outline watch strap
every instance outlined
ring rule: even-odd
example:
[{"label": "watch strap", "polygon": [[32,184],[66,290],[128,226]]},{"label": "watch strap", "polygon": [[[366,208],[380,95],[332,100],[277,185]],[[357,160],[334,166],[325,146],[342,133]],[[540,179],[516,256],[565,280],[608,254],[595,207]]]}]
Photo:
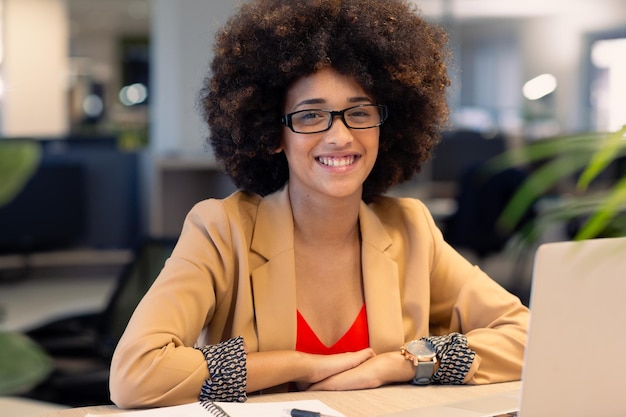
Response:
[{"label": "watch strap", "polygon": [[412,381],[413,385],[428,385],[431,383],[431,379],[434,373],[434,369],[436,361],[432,360],[432,361],[419,362],[417,368],[416,366],[416,371],[415,376]]},{"label": "watch strap", "polygon": [[[427,385],[431,383],[431,380],[435,371],[435,365],[437,362],[437,358],[435,346],[426,337],[418,340],[412,340],[404,344],[401,348],[400,352],[406,359],[411,361],[415,367],[415,374],[411,382],[413,385]],[[411,345],[419,345],[417,352],[413,353],[410,349]],[[411,347],[415,350],[415,346]]]}]

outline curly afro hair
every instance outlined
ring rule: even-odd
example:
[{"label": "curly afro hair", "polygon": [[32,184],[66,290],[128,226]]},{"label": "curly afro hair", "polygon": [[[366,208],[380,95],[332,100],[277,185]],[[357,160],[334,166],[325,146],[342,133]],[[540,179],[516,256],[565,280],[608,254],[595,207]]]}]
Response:
[{"label": "curly afro hair", "polygon": [[293,82],[324,67],[331,67],[343,74],[353,77],[377,102],[388,106],[389,118],[381,127],[377,162],[364,184],[363,198],[367,200],[410,178],[419,171],[439,140],[441,130],[447,119],[446,87],[450,84],[446,68],[447,36],[443,30],[424,21],[415,6],[404,0],[252,0],[242,6],[217,34],[211,70],[205,80],[199,98],[200,108],[210,129],[208,141],[222,167],[240,189],[266,195],[283,187],[288,178],[288,167],[284,153],[274,153],[280,144],[283,126],[280,122],[286,91]]}]

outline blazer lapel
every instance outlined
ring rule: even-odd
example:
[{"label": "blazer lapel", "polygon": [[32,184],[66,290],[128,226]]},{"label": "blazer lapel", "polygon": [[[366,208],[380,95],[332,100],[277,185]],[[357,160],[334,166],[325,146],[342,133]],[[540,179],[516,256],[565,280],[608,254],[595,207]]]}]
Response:
[{"label": "blazer lapel", "polygon": [[259,205],[251,245],[252,252],[258,255],[256,265],[252,266],[251,277],[258,335],[259,349],[263,351],[285,349],[294,349],[296,341],[296,298],[295,275],[293,218],[286,186],[283,189],[264,198]]},{"label": "blazer lapel", "polygon": [[[251,277],[258,335],[259,350],[295,349],[296,339],[296,301],[295,268],[293,236],[293,219],[287,190],[285,186],[281,191],[265,197],[259,205],[251,246],[252,255],[257,257],[251,269]],[[404,342],[400,291],[397,262],[388,254],[392,244],[392,240],[377,216],[365,203],[361,203],[359,217],[362,240],[362,258],[363,282],[370,337],[370,345],[377,353],[399,348]]]},{"label": "blazer lapel", "polygon": [[359,218],[362,237],[362,259],[363,281],[370,339],[370,346],[377,352],[383,352],[398,349],[404,342],[404,336],[402,319],[401,300],[397,262],[390,255],[392,240],[377,216],[365,203],[361,203]]}]

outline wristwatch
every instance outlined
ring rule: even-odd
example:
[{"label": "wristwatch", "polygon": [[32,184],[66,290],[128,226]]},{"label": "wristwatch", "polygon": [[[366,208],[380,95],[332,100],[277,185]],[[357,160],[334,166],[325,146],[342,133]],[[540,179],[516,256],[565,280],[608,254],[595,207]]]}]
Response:
[{"label": "wristwatch", "polygon": [[431,380],[437,360],[434,345],[428,340],[421,339],[419,340],[413,340],[406,343],[401,348],[401,354],[408,360],[412,361],[416,369],[415,376],[411,382],[413,385],[426,385],[430,384]]}]

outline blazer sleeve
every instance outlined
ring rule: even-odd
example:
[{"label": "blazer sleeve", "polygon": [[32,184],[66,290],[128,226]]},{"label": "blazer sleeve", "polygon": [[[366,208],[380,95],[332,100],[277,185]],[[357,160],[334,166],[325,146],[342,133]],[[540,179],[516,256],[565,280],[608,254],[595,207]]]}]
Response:
[{"label": "blazer sleeve", "polygon": [[110,376],[110,389],[112,401],[122,408],[171,405],[197,401],[202,384],[210,375],[202,352],[193,347],[202,329],[215,315],[217,300],[226,300],[233,286],[223,277],[236,276],[230,269],[233,263],[227,259],[232,254],[227,214],[218,200],[208,200],[195,206],[187,217],[176,247],[157,278],[137,307],[113,355]]},{"label": "blazer sleeve", "polygon": [[529,315],[529,311],[518,298],[509,292],[483,272],[480,268],[471,264],[446,242],[427,209],[424,206],[424,213],[431,232],[433,249],[431,277],[431,300],[430,323],[431,333],[439,335],[458,332],[466,335],[470,348],[477,354],[474,362],[464,381],[470,384],[482,384],[515,380],[519,380],[521,375]]}]

